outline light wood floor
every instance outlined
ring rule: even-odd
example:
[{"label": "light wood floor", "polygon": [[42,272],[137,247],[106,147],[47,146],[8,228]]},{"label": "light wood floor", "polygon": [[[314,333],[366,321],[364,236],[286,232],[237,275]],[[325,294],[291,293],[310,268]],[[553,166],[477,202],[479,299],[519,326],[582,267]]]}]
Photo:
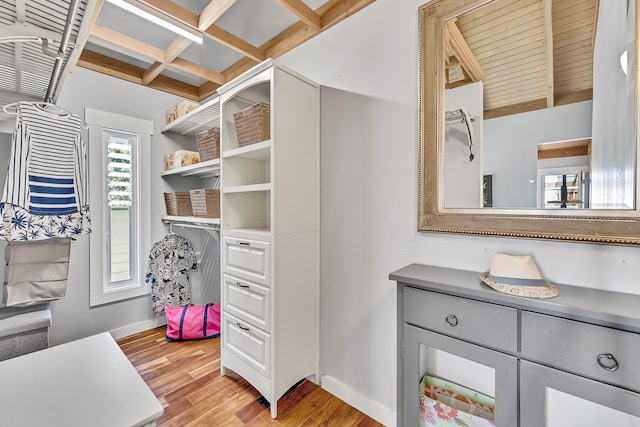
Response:
[{"label": "light wood floor", "polygon": [[158,426],[192,427],[197,426],[215,427],[224,426],[292,426],[311,427],[315,426],[364,427],[383,426],[309,381],[302,381],[278,401],[278,416],[276,420],[271,420],[269,405],[251,385],[233,372],[225,376],[220,376],[220,350],[219,339],[213,339],[183,342],[165,342],[166,327],[161,327],[117,340],[118,344],[148,385],[164,406],[164,413],[158,421]]}]

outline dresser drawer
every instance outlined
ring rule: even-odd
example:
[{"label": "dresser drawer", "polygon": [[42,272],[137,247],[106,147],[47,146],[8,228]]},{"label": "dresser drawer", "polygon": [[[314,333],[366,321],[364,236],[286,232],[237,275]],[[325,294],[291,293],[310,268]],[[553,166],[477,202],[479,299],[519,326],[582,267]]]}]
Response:
[{"label": "dresser drawer", "polygon": [[406,287],[404,291],[405,322],[457,338],[513,353],[517,351],[517,309],[483,302]]},{"label": "dresser drawer", "polygon": [[265,285],[269,285],[270,253],[270,246],[269,242],[227,236],[222,238],[223,262],[223,272],[255,282]]},{"label": "dresser drawer", "polygon": [[270,344],[270,335],[265,333],[245,322],[223,311],[222,334],[223,347],[238,357],[262,375],[269,378],[270,372],[270,359],[271,355]]},{"label": "dresser drawer", "polygon": [[522,358],[541,362],[558,368],[594,379],[640,391],[640,334],[539,314],[523,311],[522,316]]},{"label": "dresser drawer", "polygon": [[271,292],[269,288],[241,279],[224,274],[223,299],[224,304],[223,309],[227,312],[241,319],[249,322],[266,332],[270,332],[271,296]]}]

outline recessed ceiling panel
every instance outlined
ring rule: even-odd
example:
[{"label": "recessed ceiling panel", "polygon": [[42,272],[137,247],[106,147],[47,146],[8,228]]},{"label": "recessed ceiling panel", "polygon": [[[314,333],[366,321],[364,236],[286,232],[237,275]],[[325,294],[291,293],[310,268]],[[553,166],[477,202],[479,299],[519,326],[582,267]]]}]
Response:
[{"label": "recessed ceiling panel", "polygon": [[215,24],[255,46],[260,46],[274,37],[287,28],[299,21],[297,17],[282,7],[274,1],[256,0],[237,0],[234,4]]},{"label": "recessed ceiling panel", "polygon": [[133,38],[150,45],[164,50],[176,39],[177,35],[173,32],[111,4],[112,3],[105,2],[98,17],[96,23],[109,29]]}]

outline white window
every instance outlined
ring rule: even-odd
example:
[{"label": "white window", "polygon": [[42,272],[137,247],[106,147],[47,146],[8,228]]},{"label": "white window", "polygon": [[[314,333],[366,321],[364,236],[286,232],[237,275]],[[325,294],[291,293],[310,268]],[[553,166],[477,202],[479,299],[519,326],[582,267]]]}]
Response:
[{"label": "white window", "polygon": [[149,294],[150,288],[145,281],[145,264],[150,248],[150,138],[153,132],[153,122],[86,108],[84,117],[89,125],[90,202],[92,215],[92,233],[90,237],[90,307]]}]

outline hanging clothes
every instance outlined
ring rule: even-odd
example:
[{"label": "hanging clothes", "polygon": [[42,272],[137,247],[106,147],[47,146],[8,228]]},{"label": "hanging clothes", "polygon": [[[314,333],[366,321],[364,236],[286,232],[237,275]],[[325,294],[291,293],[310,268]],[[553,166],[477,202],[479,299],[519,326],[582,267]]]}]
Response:
[{"label": "hanging clothes", "polygon": [[87,149],[80,132],[84,123],[82,118],[73,114],[48,111],[43,105],[20,101],[16,107],[17,118],[15,131],[12,138],[12,144],[6,181],[0,202],[0,238],[8,240],[39,240],[57,237],[70,237],[91,232],[88,190]]},{"label": "hanging clothes", "polygon": [[146,281],[151,283],[152,309],[153,315],[156,316],[164,314],[165,305],[183,306],[191,303],[191,290],[189,280],[189,271],[197,268],[197,261],[192,244],[185,237],[171,233],[153,245],[150,253],[146,277]]}]

